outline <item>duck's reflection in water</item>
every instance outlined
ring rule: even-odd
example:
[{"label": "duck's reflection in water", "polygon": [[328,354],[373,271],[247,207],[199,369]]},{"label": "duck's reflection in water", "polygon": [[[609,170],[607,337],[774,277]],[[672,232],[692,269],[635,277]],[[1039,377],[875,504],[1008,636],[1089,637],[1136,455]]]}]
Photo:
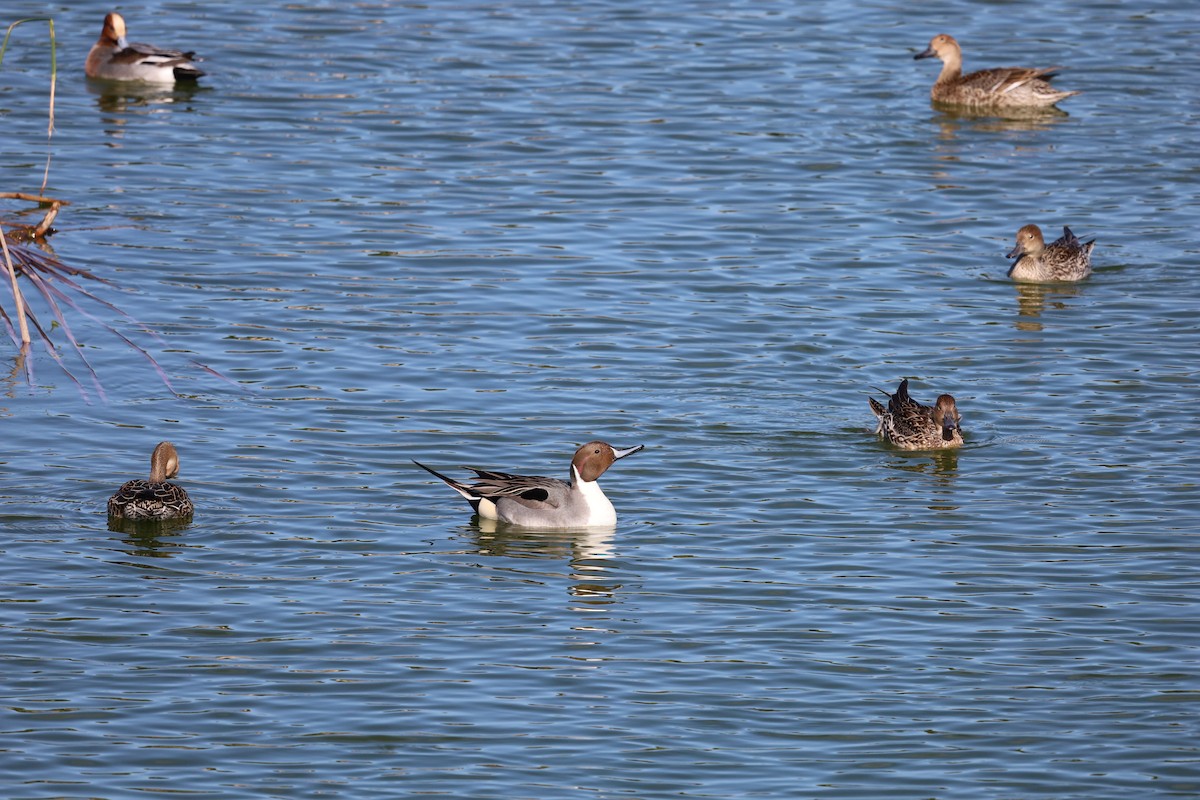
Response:
[{"label": "duck's reflection in water", "polygon": [[180,536],[192,524],[191,519],[149,520],[133,520],[109,517],[108,522],[108,529],[113,532],[122,534],[121,541],[128,555],[143,558],[169,558],[177,554],[182,547],[189,546]]},{"label": "duck's reflection in water", "polygon": [[88,80],[87,89],[96,99],[98,108],[105,113],[122,113],[137,110],[144,112],[152,110],[156,106],[168,106],[174,104],[188,104],[198,94],[210,90],[193,82],[166,84]]},{"label": "duck's reflection in water", "polygon": [[1055,284],[1015,283],[1018,314],[1014,324],[1017,330],[1035,332],[1044,329],[1040,317],[1047,308],[1066,308],[1065,299],[1078,296],[1086,284],[1059,283]]},{"label": "duck's reflection in water", "polygon": [[[958,477],[958,459],[965,450],[955,449],[947,450],[897,453],[898,457],[893,463],[887,464],[888,468],[907,473],[927,475],[932,483],[921,490],[927,494],[930,502],[929,509],[939,511],[957,511],[961,504],[955,493],[955,483]],[[969,441],[965,449],[968,453],[972,448]]]},{"label": "duck's reflection in water", "polygon": [[[934,104],[935,112],[929,121],[937,127],[937,142],[936,159],[957,162],[969,156],[963,145],[969,146],[973,140],[969,134],[983,132],[995,134],[1015,134],[1012,138],[1014,150],[1025,152],[1031,148],[1023,134],[1047,129],[1068,119],[1070,115],[1059,109],[1017,109],[1005,110],[1003,114],[991,109],[972,110],[959,107]],[[959,137],[968,134],[961,142]]]},{"label": "duck's reflection in water", "polygon": [[606,605],[615,602],[620,584],[606,578],[610,571],[606,563],[614,557],[616,527],[602,527],[546,530],[523,528],[476,517],[472,526],[475,550],[479,555],[542,560],[565,561],[571,570],[569,591],[572,596],[590,605]]}]

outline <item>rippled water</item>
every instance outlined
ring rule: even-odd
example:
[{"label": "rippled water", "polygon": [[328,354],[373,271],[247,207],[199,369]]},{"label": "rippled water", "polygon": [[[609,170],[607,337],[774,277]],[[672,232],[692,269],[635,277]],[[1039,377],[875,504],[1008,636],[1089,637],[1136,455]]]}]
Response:
[{"label": "rippled water", "polygon": [[[197,91],[113,96],[83,82],[80,66],[108,5],[49,6],[61,41],[49,194],[69,201],[51,243],[58,257],[117,283],[87,287],[137,319],[136,324],[93,302],[67,315],[101,386],[53,330],[78,387],[42,349],[32,353],[32,385],[13,360],[0,408],[3,688],[0,781],[5,798],[211,796],[1144,798],[1200,796],[1196,599],[1200,532],[1197,281],[1198,97],[1194,8],[1178,0],[1146,5],[680,3],[338,4],[247,7],[218,1],[124,9],[133,39],[194,47],[210,73]],[[538,534],[477,526],[460,499],[409,461],[565,476],[573,447],[594,437],[647,450],[617,464],[603,481],[621,516],[616,531]],[[1018,121],[954,117],[928,107],[936,65],[911,60],[941,30],[963,42],[968,66],[1066,64],[1064,116]],[[44,27],[21,26],[0,69],[0,157],[8,190],[36,191],[47,154]],[[897,453],[874,440],[866,397],[908,376],[919,400],[952,391],[964,416],[968,447],[948,456]],[[190,526],[153,533],[108,530],[103,501],[122,480],[143,474],[154,442],[172,439],[198,513]],[[1004,254],[1025,222],[1097,239],[1095,276],[1077,286],[1021,287],[1007,281]],[[105,323],[127,335],[164,368],[174,392]]]}]

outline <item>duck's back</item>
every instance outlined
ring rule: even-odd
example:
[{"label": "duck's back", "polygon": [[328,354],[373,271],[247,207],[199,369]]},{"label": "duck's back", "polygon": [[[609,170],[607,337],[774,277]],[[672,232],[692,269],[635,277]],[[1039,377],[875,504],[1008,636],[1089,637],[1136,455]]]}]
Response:
[{"label": "duck's back", "polygon": [[1001,67],[981,70],[935,83],[930,95],[934,101],[953,105],[1038,107],[1050,106],[1079,92],[1073,91],[1062,91],[1054,88],[1047,80],[1059,71],[1061,67],[1037,68]]},{"label": "duck's back", "polygon": [[194,512],[194,507],[186,491],[178,485],[168,482],[154,482],[139,479],[126,482],[112,496],[108,502],[108,515],[115,518],[132,519],[169,519],[191,517]]},{"label": "duck's back", "polygon": [[1050,280],[1079,280],[1091,274],[1090,256],[1095,244],[1095,240],[1084,243],[1079,241],[1067,228],[1064,236],[1047,246],[1042,256],[1042,262]]}]

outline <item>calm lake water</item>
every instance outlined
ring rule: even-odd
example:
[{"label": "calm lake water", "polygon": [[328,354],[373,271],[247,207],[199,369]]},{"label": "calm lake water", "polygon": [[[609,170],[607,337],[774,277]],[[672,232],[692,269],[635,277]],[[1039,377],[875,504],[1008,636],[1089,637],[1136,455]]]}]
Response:
[{"label": "calm lake water", "polygon": [[[3,190],[37,191],[50,152],[49,194],[68,201],[50,244],[61,259],[115,282],[85,286],[135,319],[88,300],[65,313],[100,386],[56,327],[51,333],[80,389],[41,347],[33,350],[32,383],[10,357],[0,407],[0,657],[0,795],[6,798],[266,797],[643,798],[1194,798],[1200,796],[1199,493],[1200,23],[1185,0],[1137,4],[815,2],[313,4],[157,3],[124,8],[132,39],[196,49],[209,73],[196,91],[111,95],[83,80],[82,62],[110,5],[27,3],[20,15],[53,14],[59,39],[55,135],[48,147],[45,25],[19,27],[0,70]],[[565,476],[573,448],[593,437],[646,450],[614,466],[603,481],[621,516],[615,531],[533,533],[478,526],[459,497],[409,462]],[[963,42],[967,67],[1066,64],[1064,116],[1018,121],[948,116],[928,106],[937,65],[911,58],[943,30]],[[876,441],[866,397],[906,376],[917,399],[956,395],[969,444],[948,456],[898,453]],[[158,440],[174,441],[197,513],[192,525],[157,533],[109,531],[103,503],[119,482],[142,476]],[[1027,222],[1097,240],[1094,277],[1075,286],[1019,287],[1004,278],[1015,231]],[[161,364],[173,390],[111,326]]]}]

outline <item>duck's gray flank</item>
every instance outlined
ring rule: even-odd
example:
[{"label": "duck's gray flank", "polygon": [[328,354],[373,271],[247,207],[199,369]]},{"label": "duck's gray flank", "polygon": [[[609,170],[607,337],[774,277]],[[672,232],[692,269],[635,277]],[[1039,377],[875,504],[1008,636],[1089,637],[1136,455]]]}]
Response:
[{"label": "duck's gray flank", "polygon": [[602,441],[593,441],[578,448],[571,462],[569,482],[541,476],[526,476],[471,467],[463,467],[476,473],[476,480],[467,483],[451,478],[417,461],[412,462],[442,480],[466,499],[480,517],[529,528],[573,528],[611,526],[617,521],[615,509],[598,485],[598,479],[615,461],[644,449],[643,444],[620,450]]}]

